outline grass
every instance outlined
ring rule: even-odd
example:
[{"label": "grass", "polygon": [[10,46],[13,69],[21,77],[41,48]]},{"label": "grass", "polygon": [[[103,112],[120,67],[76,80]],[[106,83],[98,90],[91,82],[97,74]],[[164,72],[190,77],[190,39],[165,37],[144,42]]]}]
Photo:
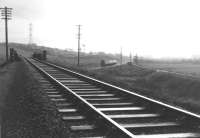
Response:
[{"label": "grass", "polygon": [[197,113],[200,113],[199,108],[200,110],[200,94],[198,90],[200,90],[200,80],[196,80],[188,78],[179,77],[179,76],[167,73],[152,71],[154,70],[144,69],[138,69],[138,67],[125,65],[126,66],[115,68],[117,67],[106,69],[102,69],[91,71],[97,76],[101,79],[103,79],[108,82],[112,82],[112,83],[121,87],[126,88],[132,91],[137,90],[137,93],[139,93],[158,100],[163,101],[172,105],[175,105]]},{"label": "grass", "polygon": [[185,62],[181,63],[173,62],[169,63],[163,62],[164,63],[159,62],[147,63],[149,62],[144,62],[140,64],[142,66],[146,68],[154,69],[158,69],[170,71],[175,72],[186,74],[192,75],[196,77],[200,77],[200,63],[198,62],[195,63],[191,62]]}]

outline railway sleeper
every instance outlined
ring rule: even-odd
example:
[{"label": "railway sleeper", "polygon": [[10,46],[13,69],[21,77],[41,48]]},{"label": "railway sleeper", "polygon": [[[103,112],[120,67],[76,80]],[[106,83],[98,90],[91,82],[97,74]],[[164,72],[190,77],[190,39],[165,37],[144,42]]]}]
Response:
[{"label": "railway sleeper", "polygon": [[182,132],[184,133],[177,133],[163,134],[156,134],[142,135],[138,135],[137,138],[199,138],[200,137],[200,133],[186,133]]},{"label": "railway sleeper", "polygon": [[199,133],[199,131],[190,129],[186,127],[181,126],[181,124],[177,124],[179,125],[168,125],[158,126],[154,125],[156,126],[151,125],[153,126],[141,127],[137,127],[127,128],[128,130],[136,135],[142,135],[147,134],[145,135],[160,134],[166,134],[181,133]]}]

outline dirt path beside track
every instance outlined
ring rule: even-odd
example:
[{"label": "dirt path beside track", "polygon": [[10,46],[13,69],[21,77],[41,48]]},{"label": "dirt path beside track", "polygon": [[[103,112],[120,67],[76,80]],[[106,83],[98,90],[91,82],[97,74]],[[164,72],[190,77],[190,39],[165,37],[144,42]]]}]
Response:
[{"label": "dirt path beside track", "polygon": [[9,90],[10,85],[13,83],[13,78],[15,71],[16,67],[16,63],[12,64],[10,64],[4,65],[0,67],[0,122],[1,132],[0,130],[1,134],[1,138],[3,138],[2,127],[2,114],[6,107],[5,106],[5,100]]},{"label": "dirt path beside track", "polygon": [[16,62],[8,65],[3,68],[0,68],[0,105],[2,120],[1,125],[2,123],[2,138],[48,138],[52,137],[55,138],[59,138],[61,132],[60,125],[60,121],[54,106],[49,102],[40,85],[34,76],[33,71],[27,63],[20,61],[21,62]]}]

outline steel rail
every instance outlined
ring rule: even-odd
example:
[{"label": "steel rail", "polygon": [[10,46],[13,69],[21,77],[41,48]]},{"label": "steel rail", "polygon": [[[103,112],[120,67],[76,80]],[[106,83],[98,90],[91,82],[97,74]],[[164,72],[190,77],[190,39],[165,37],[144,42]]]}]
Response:
[{"label": "steel rail", "polygon": [[[113,120],[107,116],[84,99],[80,96],[67,87],[50,75],[45,71],[41,68],[32,62],[27,58],[25,58],[28,62],[44,75],[50,79],[52,81],[63,88],[64,89],[72,94],[77,99],[82,103],[91,109],[98,115],[100,120],[106,121],[107,124],[110,125],[112,129],[123,136],[131,138],[133,138],[138,137],[123,127]],[[44,62],[39,62],[42,63]]]},{"label": "steel rail", "polygon": [[189,116],[199,120],[200,122],[200,115],[193,113],[184,109],[183,109],[176,107],[173,106],[157,100],[150,98],[147,97],[139,94],[133,91],[126,90],[124,89],[110,84],[93,78],[76,72],[69,69],[68,69],[55,65],[54,64],[43,61],[37,60],[38,61],[47,65],[51,66],[60,70],[65,71],[80,77],[94,82],[99,84],[105,87],[107,87],[120,91],[129,95],[135,96],[144,100],[167,108],[175,111]]}]

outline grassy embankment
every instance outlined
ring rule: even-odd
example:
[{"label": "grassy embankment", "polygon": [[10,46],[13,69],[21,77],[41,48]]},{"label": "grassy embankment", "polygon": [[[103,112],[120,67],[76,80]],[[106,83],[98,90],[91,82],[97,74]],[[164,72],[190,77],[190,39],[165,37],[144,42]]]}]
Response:
[{"label": "grassy embankment", "polygon": [[199,94],[200,86],[200,80],[196,80],[188,78],[184,78],[177,75],[167,73],[159,72],[154,71],[156,70],[151,70],[147,69],[139,70],[138,67],[134,66],[130,66],[124,65],[126,66],[103,69],[95,70],[91,72],[97,77],[104,80],[105,81],[110,82],[121,87],[128,89],[132,91],[136,90],[136,92],[161,101],[168,103],[172,105],[178,106],[185,109],[190,110],[197,113],[200,113],[200,92]]}]

